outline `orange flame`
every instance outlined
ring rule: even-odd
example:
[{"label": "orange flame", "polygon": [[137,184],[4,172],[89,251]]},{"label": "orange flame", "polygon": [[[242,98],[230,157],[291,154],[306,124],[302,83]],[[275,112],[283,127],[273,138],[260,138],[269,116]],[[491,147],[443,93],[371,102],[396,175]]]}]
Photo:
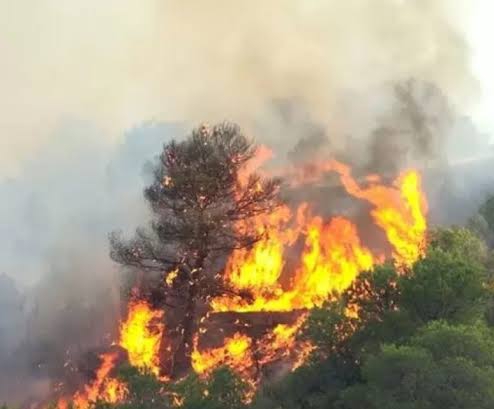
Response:
[{"label": "orange flame", "polygon": [[[128,317],[120,326],[120,336],[119,345],[127,350],[130,364],[142,370],[148,370],[156,375],[160,374],[158,354],[164,327],[161,322],[163,311],[152,310],[145,301],[130,301],[128,309]],[[122,401],[128,392],[125,384],[115,378],[111,377],[111,373],[115,367],[118,353],[112,352],[100,355],[101,363],[95,374],[95,379],[87,385],[82,390],[75,393],[72,399],[75,409],[88,409],[97,401],[102,401],[108,403],[116,403]],[[66,409],[68,405],[68,399],[62,397],[57,404],[59,409]]]},{"label": "orange flame", "polygon": [[242,377],[249,387],[247,393],[244,398],[247,403],[251,400],[259,382],[259,368],[274,361],[286,360],[291,363],[292,371],[300,366],[314,348],[308,341],[301,342],[296,340],[297,333],[307,318],[307,314],[303,314],[292,324],[278,324],[273,330],[254,343],[253,339],[246,335],[238,332],[231,337],[226,338],[223,345],[219,347],[201,350],[198,346],[198,335],[194,340],[194,348],[192,354],[192,363],[194,371],[200,375],[207,375],[220,366],[227,366]]},{"label": "orange flame", "polygon": [[[284,312],[312,309],[337,296],[347,289],[361,272],[369,269],[386,256],[392,256],[399,268],[409,267],[424,254],[427,204],[421,190],[419,174],[413,170],[405,171],[389,186],[378,175],[370,175],[360,184],[353,178],[349,166],[334,161],[313,164],[314,173],[297,175],[294,182],[316,182],[326,172],[336,172],[348,194],[372,205],[371,215],[376,226],[383,230],[391,248],[390,254],[375,254],[363,244],[356,225],[346,218],[338,217],[327,220],[313,214],[309,203],[303,203],[294,211],[286,205],[279,207],[271,214],[258,216],[252,220],[238,222],[236,227],[240,233],[254,229],[262,238],[251,248],[234,250],[227,261],[224,277],[230,287],[240,293],[249,292],[252,296],[249,300],[230,294],[213,298],[209,303],[213,312]],[[194,338],[191,357],[193,370],[204,377],[219,366],[226,365],[242,376],[254,388],[259,383],[260,367],[279,360],[290,363],[292,370],[300,366],[315,348],[309,343],[298,340],[297,336],[308,315],[304,311],[293,324],[277,324],[271,331],[255,339],[239,332],[225,339],[221,347],[199,349],[199,332]],[[163,311],[153,310],[145,301],[130,301],[127,320],[121,324],[119,345],[127,350],[131,365],[159,376],[160,370],[159,354],[161,342],[164,335]],[[74,397],[76,405],[86,409],[89,402],[99,399],[109,402],[118,402],[126,393],[125,385],[108,376],[116,363],[110,354],[101,356],[102,363],[93,382]],[[253,162],[257,165],[270,158],[271,152],[262,148]],[[256,167],[252,165],[238,176],[240,185],[248,182],[249,173]],[[178,274],[177,270],[170,273],[165,281],[171,287]],[[358,320],[358,310],[349,309],[346,314]]]},{"label": "orange flame", "polygon": [[237,176],[239,184],[242,186],[246,184],[250,175],[260,167],[267,161],[273,158],[274,152],[268,147],[264,145],[259,145],[256,150],[252,159],[246,163],[244,167],[240,170]]},{"label": "orange flame", "polygon": [[[90,408],[91,404],[99,400],[110,403],[115,403],[123,400],[127,392],[126,386],[115,378],[109,378],[110,373],[114,369],[117,357],[117,353],[107,353],[100,356],[101,362],[100,366],[96,372],[95,378],[90,384],[85,386],[83,390],[76,393],[73,398],[74,406],[78,409],[85,409]],[[62,400],[58,407],[63,407]]]},{"label": "orange flame", "polygon": [[[374,262],[374,258],[370,251],[362,246],[355,226],[349,221],[343,218],[334,218],[327,224],[319,217],[307,216],[308,205],[301,205],[296,218],[298,226],[284,230],[270,230],[265,239],[257,243],[252,250],[241,250],[233,254],[229,262],[226,276],[232,286],[239,290],[249,290],[254,294],[253,302],[249,303],[236,297],[221,297],[213,299],[211,304],[214,311],[235,311],[239,312],[256,311],[290,311],[296,309],[312,308],[320,305],[335,293],[340,293],[351,284],[360,271],[371,268]],[[295,272],[290,288],[284,289],[279,282],[284,266],[285,251],[303,232],[305,236],[305,246],[301,255],[300,265]],[[242,265],[234,264],[242,259]],[[270,261],[257,264],[264,260]]]},{"label": "orange flame", "polygon": [[129,305],[127,320],[120,326],[120,346],[126,349],[128,353],[129,361],[131,365],[142,370],[148,370],[152,373],[158,376],[160,371],[159,360],[159,351],[164,328],[162,323],[163,311],[159,310],[152,310],[148,304],[144,301],[132,301]]},{"label": "orange flame", "polygon": [[373,180],[367,188],[361,188],[351,176],[350,167],[333,160],[332,165],[335,171],[339,173],[342,182],[347,192],[357,198],[365,200],[372,204],[374,208],[371,213],[377,225],[384,230],[388,239],[394,250],[392,254],[398,266],[409,267],[425,253],[425,237],[427,226],[425,214],[427,210],[427,203],[421,192],[419,174],[412,169],[401,174],[392,187],[384,186]]},{"label": "orange flame", "polygon": [[317,162],[292,172],[294,186],[304,183],[312,183],[320,181],[327,172],[337,172],[340,176],[341,182],[349,194],[357,198],[364,200],[375,206],[371,213],[377,225],[384,230],[389,241],[394,249],[392,255],[399,267],[409,267],[425,253],[425,234],[427,227],[427,223],[425,215],[427,211],[427,202],[421,191],[420,174],[414,170],[409,170],[402,173],[392,186],[381,185],[381,177],[377,175],[369,175],[364,179],[368,184],[366,188],[361,187],[351,175],[350,167],[334,160]]},{"label": "orange flame", "polygon": [[[285,205],[272,214],[260,216],[253,221],[239,223],[237,227],[241,230],[254,226],[264,237],[251,248],[234,251],[227,262],[225,278],[234,289],[241,291],[248,290],[252,295],[251,301],[230,295],[214,298],[211,302],[212,310],[218,312],[278,312],[314,308],[346,290],[352,283],[361,271],[369,270],[384,258],[384,254],[374,254],[362,244],[356,226],[350,221],[342,217],[337,217],[327,221],[318,216],[312,216],[308,203],[302,203],[294,213]],[[427,205],[420,188],[420,175],[412,170],[402,173],[390,187],[384,184],[379,176],[371,175],[365,179],[365,187],[361,187],[351,176],[350,168],[333,160],[315,166],[320,174],[312,177],[311,181],[319,180],[321,172],[337,172],[346,191],[354,197],[368,202],[373,205],[371,214],[376,225],[384,231],[392,250],[391,255],[398,267],[409,267],[424,254]],[[294,369],[302,364],[313,349],[312,345],[295,340],[296,335],[307,317],[304,313],[294,325],[281,324],[257,343],[255,354],[260,365],[291,356],[291,351],[296,351]],[[207,355],[208,351],[201,353],[203,358],[207,357],[211,368],[224,360],[231,340],[227,340],[223,348],[214,350],[213,357]],[[244,353],[244,361],[231,361],[230,366],[240,372],[245,372],[246,361],[252,363],[252,354]],[[358,311],[348,310],[349,316],[358,317]],[[301,244],[303,249],[297,252],[293,249]]]},{"label": "orange flame", "polygon": [[306,359],[313,349],[312,343],[305,341],[301,342],[296,340],[297,334],[307,318],[307,314],[303,314],[292,325],[284,324],[279,324],[274,328],[272,332],[263,337],[260,342],[259,355],[259,364],[264,365],[279,359],[287,358],[289,360],[293,361],[292,370],[298,368]]},{"label": "orange flame", "polygon": [[240,372],[252,366],[251,347],[252,341],[249,337],[239,333],[235,333],[231,338],[227,338],[223,346],[218,348],[209,349],[201,352],[198,346],[198,337],[196,336],[194,340],[194,348],[191,357],[194,371],[199,374],[206,374],[218,367],[224,365],[230,366]]}]

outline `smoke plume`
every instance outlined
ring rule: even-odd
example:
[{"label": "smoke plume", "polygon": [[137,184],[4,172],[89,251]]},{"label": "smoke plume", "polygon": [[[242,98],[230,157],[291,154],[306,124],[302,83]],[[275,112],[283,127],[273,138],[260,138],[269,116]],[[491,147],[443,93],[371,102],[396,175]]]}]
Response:
[{"label": "smoke plume", "polygon": [[[3,61],[0,71],[1,97],[2,169],[10,174],[18,172],[20,158],[30,159],[42,143],[46,142],[62,115],[91,120],[108,133],[106,137],[113,141],[128,127],[146,119],[208,121],[214,122],[227,118],[238,122],[252,134],[282,145],[294,135],[283,128],[283,120],[271,101],[297,99],[303,103],[311,116],[343,144],[346,135],[367,135],[377,116],[389,109],[389,103],[376,88],[412,77],[437,84],[456,105],[467,109],[479,90],[470,70],[469,49],[465,34],[473,2],[465,0],[384,0],[314,1],[288,0],[237,2],[222,0],[207,2],[145,0],[138,2],[131,0],[85,1],[44,0],[40,2],[0,0],[0,20]],[[264,126],[259,129],[253,125],[260,121]]]}]

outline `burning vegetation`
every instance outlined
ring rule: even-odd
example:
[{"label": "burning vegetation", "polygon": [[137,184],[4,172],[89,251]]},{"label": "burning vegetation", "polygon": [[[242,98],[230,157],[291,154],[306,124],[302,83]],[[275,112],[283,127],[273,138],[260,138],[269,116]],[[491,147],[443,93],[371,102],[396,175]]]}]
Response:
[{"label": "burning vegetation", "polygon": [[[72,393],[63,389],[57,406],[64,409],[69,403],[81,409],[86,409],[98,401],[113,403],[128,400],[128,386],[117,374],[117,369],[125,362],[142,373],[152,375],[165,385],[171,385],[194,371],[200,378],[207,378],[214,370],[226,366],[250,385],[243,396],[248,401],[261,383],[277,373],[285,373],[300,366],[318,346],[298,335],[309,317],[309,311],[336,300],[351,288],[358,275],[390,259],[403,274],[425,253],[427,203],[421,189],[419,173],[413,169],[404,171],[389,182],[376,175],[355,179],[349,167],[333,159],[270,171],[255,171],[273,155],[269,148],[253,146],[236,125],[222,124],[212,127],[202,126],[181,142],[174,141],[166,145],[154,174],[154,182],[144,192],[153,212],[153,218],[149,226],[138,229],[134,238],[126,240],[116,233],[111,234],[112,258],[132,271],[132,288],[115,344],[99,355],[99,365],[85,385]],[[361,237],[359,225],[346,215],[327,217],[317,212],[318,205],[300,199],[290,200],[304,186],[323,182],[331,174],[336,175],[348,196],[367,205],[368,219],[381,236],[372,243]],[[345,314],[358,322],[360,311],[356,304],[347,306]],[[177,406],[181,402],[179,394],[169,391],[166,393]]]}]

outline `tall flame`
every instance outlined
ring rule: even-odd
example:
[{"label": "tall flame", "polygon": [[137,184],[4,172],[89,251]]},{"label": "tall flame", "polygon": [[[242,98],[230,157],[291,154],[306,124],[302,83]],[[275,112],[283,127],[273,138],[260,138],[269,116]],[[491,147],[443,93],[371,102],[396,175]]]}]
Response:
[{"label": "tall flame", "polygon": [[[259,217],[255,222],[259,231],[265,232],[264,239],[255,244],[254,248],[234,251],[227,264],[226,278],[236,290],[249,290],[254,294],[252,302],[229,296],[215,298],[211,304],[214,311],[288,311],[319,306],[330,297],[347,289],[360,272],[371,268],[376,261],[382,259],[381,255],[375,255],[361,243],[356,226],[344,217],[336,217],[327,222],[318,216],[311,216],[308,203],[302,203],[294,214],[285,205],[271,215]],[[369,187],[361,188],[351,176],[349,167],[337,162],[330,162],[325,169],[337,171],[347,192],[353,196],[370,202],[374,207],[371,213],[378,227],[383,229],[393,250],[392,254],[398,266],[410,266],[423,254],[426,229],[426,204],[421,192],[419,174],[414,171],[406,171],[390,186],[382,185],[377,177],[368,178]],[[305,237],[305,245],[289,286],[283,287],[280,281],[284,270],[287,252],[300,237]]]},{"label": "tall flame", "polygon": [[425,252],[425,236],[427,225],[425,214],[427,210],[427,204],[422,194],[420,186],[420,177],[416,171],[409,170],[401,174],[392,187],[381,185],[375,178],[370,180],[369,186],[365,188],[360,187],[352,177],[350,167],[333,160],[331,163],[335,171],[339,173],[342,182],[347,192],[357,198],[365,200],[372,204],[374,208],[371,213],[377,225],[383,229],[390,243],[393,247],[393,256],[397,264],[401,266],[409,267]]},{"label": "tall flame", "polygon": [[195,372],[199,374],[204,374],[209,372],[213,369],[223,365],[227,365],[237,369],[240,372],[252,365],[251,349],[252,340],[247,336],[236,332],[232,337],[226,339],[224,345],[218,348],[214,348],[201,351],[198,346],[198,337],[196,336],[194,340],[194,348],[192,354],[192,365]]},{"label": "tall flame", "polygon": [[163,314],[163,310],[152,310],[146,302],[138,300],[139,301],[131,301],[128,308],[128,319],[120,325],[120,346],[126,349],[128,353],[129,361],[131,365],[142,370],[148,370],[158,376],[160,371],[159,360],[159,351],[163,333],[164,327],[162,323]]}]

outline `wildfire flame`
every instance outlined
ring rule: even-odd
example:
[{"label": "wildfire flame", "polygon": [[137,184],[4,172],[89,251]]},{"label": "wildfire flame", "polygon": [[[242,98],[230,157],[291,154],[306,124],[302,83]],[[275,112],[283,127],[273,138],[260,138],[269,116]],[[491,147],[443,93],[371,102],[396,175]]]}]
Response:
[{"label": "wildfire flame", "polygon": [[[309,203],[302,203],[293,209],[286,205],[281,206],[272,213],[258,216],[251,220],[238,222],[236,228],[240,231],[254,229],[262,238],[250,248],[234,250],[228,259],[223,276],[230,288],[240,293],[249,293],[253,296],[248,299],[230,294],[213,298],[210,302],[211,313],[275,313],[299,311],[296,322],[279,324],[255,338],[240,331],[225,339],[222,346],[200,348],[200,335],[207,331],[203,327],[194,337],[191,359],[194,371],[203,377],[219,366],[227,365],[249,382],[253,391],[260,379],[259,367],[284,359],[290,363],[292,370],[304,362],[313,349],[311,344],[297,339],[297,335],[308,315],[307,311],[342,293],[351,285],[360,272],[371,269],[373,265],[387,257],[393,257],[398,268],[408,268],[424,254],[427,204],[421,190],[419,173],[413,170],[404,171],[392,184],[385,184],[378,175],[367,176],[360,184],[353,176],[349,167],[334,160],[312,164],[312,173],[291,173],[294,184],[318,182],[327,172],[335,172],[339,177],[342,185],[350,196],[368,203],[372,206],[370,213],[376,226],[383,231],[391,249],[390,255],[367,248],[362,241],[356,224],[344,217],[337,217],[327,220],[314,213]],[[163,321],[164,313],[160,310],[154,310],[144,301],[134,300],[129,302],[127,319],[120,325],[119,345],[127,351],[130,364],[144,371],[160,376],[159,350],[165,333]],[[87,409],[90,403],[99,399],[108,402],[117,402],[125,398],[126,386],[110,376],[115,364],[116,356],[110,353],[101,355],[101,363],[92,382],[74,395],[73,400],[78,409]],[[252,164],[258,165],[271,156],[271,152],[262,147]],[[239,184],[247,183],[250,172],[254,169],[253,165],[239,176]],[[178,273],[178,269],[167,276],[166,285],[171,286]],[[348,309],[348,315],[358,320],[358,310]]]},{"label": "wildfire flame", "polygon": [[[158,355],[164,328],[162,323],[163,311],[159,310],[152,310],[145,301],[137,300],[129,302],[127,319],[120,326],[120,334],[119,345],[127,350],[129,362],[132,366],[144,371],[149,371],[158,377],[160,371]],[[124,400],[127,393],[127,387],[123,382],[111,376],[111,372],[114,370],[118,356],[114,351],[100,355],[101,363],[95,373],[95,378],[80,391],[76,392],[70,401],[71,401],[76,409],[89,409],[94,402],[99,401],[110,403],[116,403]],[[58,401],[58,409],[67,409],[69,399],[63,398]]]},{"label": "wildfire flame", "polygon": [[198,347],[198,335],[194,340],[194,349],[192,353],[192,365],[195,372],[199,374],[204,374],[222,365],[227,365],[237,369],[237,371],[242,372],[246,369],[252,366],[251,348],[252,340],[247,336],[236,332],[231,338],[227,338],[222,347],[209,349],[201,352]]},{"label": "wildfire flame", "polygon": [[194,371],[200,375],[206,376],[219,366],[228,366],[240,375],[249,387],[244,399],[247,403],[251,400],[260,381],[259,369],[265,365],[277,361],[286,360],[291,366],[292,370],[297,369],[306,359],[314,347],[308,342],[296,342],[296,335],[307,318],[307,314],[303,314],[292,324],[279,324],[274,327],[273,331],[257,340],[238,332],[231,337],[227,337],[222,346],[203,350],[199,349],[197,334],[194,340],[194,347],[192,355],[192,363]]},{"label": "wildfire flame", "polygon": [[264,365],[283,358],[292,358],[292,370],[294,370],[304,363],[309,354],[313,350],[313,346],[308,341],[300,342],[296,342],[296,337],[300,329],[305,322],[308,314],[303,314],[292,325],[284,324],[279,324],[274,328],[272,333],[264,337],[260,343],[260,364]]},{"label": "wildfire flame", "polygon": [[120,340],[119,345],[127,350],[130,364],[135,367],[142,370],[147,370],[158,376],[160,371],[160,365],[158,356],[164,328],[162,321],[164,312],[160,310],[152,310],[148,304],[144,301],[133,301],[129,304],[127,321],[123,322],[120,328]]},{"label": "wildfire flame", "polygon": [[425,236],[427,225],[425,214],[427,210],[427,204],[421,192],[419,174],[413,170],[406,171],[394,182],[394,186],[390,187],[381,185],[378,180],[372,179],[370,185],[365,188],[360,187],[352,177],[350,167],[334,161],[330,163],[335,171],[339,173],[343,184],[348,193],[357,198],[365,200],[372,204],[374,208],[371,213],[377,225],[384,230],[390,243],[394,247],[393,256],[398,265],[408,267],[412,265],[424,252]]},{"label": "wildfire flame", "polygon": [[[227,262],[225,278],[235,290],[248,290],[253,296],[251,301],[229,295],[215,298],[210,303],[214,312],[275,312],[311,309],[322,305],[325,301],[347,289],[361,272],[369,269],[384,258],[385,254],[374,254],[362,244],[356,225],[342,216],[326,221],[319,216],[312,216],[309,203],[303,203],[293,212],[285,205],[272,214],[260,216],[253,222],[259,233],[263,233],[263,239],[252,248],[234,251]],[[372,205],[371,215],[376,225],[383,230],[392,249],[392,256],[398,268],[409,267],[424,254],[427,204],[421,191],[419,173],[413,170],[403,172],[390,186],[383,184],[379,176],[371,175],[365,179],[365,187],[360,186],[352,176],[349,167],[336,161],[330,161],[316,166],[318,170],[318,176],[311,175],[311,182],[318,180],[326,172],[336,172],[340,177],[343,186],[351,196],[366,201]],[[304,313],[294,325],[280,324],[257,343],[258,348],[255,352],[259,364],[263,365],[290,354],[289,350],[298,352],[293,368],[302,364],[313,349],[312,345],[295,340],[295,336],[307,317]],[[246,374],[246,362],[252,361],[252,355],[245,351],[244,360],[238,363],[234,360],[218,359],[223,364],[227,364],[240,373]],[[286,263],[294,246],[300,240],[304,241],[303,249],[296,260]],[[227,357],[232,339],[227,339],[222,349],[214,349],[214,357]],[[214,367],[213,361],[206,350],[201,356]],[[348,315],[358,318],[358,311],[349,310]],[[291,277],[288,283],[282,281],[287,271]],[[238,228],[245,229],[250,227],[240,221]],[[293,264],[298,267],[289,271]]]},{"label": "wildfire flame", "polygon": [[89,408],[91,404],[99,400],[111,403],[115,403],[124,399],[127,389],[125,385],[116,379],[108,377],[113,369],[114,369],[117,357],[117,353],[107,353],[100,356],[101,362],[100,367],[96,370],[95,379],[88,385],[86,385],[82,391],[76,393],[73,398],[73,404],[78,409],[85,409]]}]

